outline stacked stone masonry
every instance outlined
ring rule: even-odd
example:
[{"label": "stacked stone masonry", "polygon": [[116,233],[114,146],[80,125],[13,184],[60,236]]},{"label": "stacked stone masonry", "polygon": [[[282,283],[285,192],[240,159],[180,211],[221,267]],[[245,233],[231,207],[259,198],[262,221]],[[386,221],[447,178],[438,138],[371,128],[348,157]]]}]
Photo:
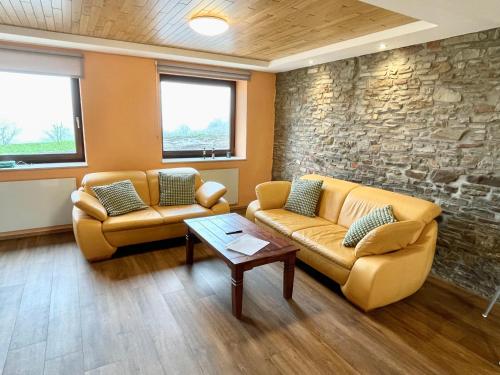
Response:
[{"label": "stacked stone masonry", "polygon": [[443,213],[439,220],[438,247],[432,271],[442,277],[485,296],[491,295],[500,279],[500,28],[482,32],[320,65],[278,74],[277,81],[273,180],[287,179],[309,173],[317,173],[415,196],[435,202],[442,207]]}]

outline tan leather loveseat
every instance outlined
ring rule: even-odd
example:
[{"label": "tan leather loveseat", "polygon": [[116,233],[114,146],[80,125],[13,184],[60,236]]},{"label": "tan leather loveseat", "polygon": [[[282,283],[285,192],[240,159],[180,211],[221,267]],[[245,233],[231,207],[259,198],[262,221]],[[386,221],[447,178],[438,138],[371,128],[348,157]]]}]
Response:
[{"label": "tan leather loveseat", "polygon": [[[395,302],[416,292],[422,285],[430,270],[434,256],[437,234],[437,224],[434,219],[441,213],[440,207],[430,202],[405,195],[365,186],[350,182],[317,175],[305,175],[304,179],[323,180],[322,194],[317,209],[317,216],[312,218],[299,215],[283,209],[290,190],[291,182],[279,181],[263,183],[256,187],[257,200],[251,203],[247,210],[247,217],[260,225],[268,227],[280,235],[288,238],[299,247],[298,258],[340,284],[344,295],[352,302],[366,311]],[[350,225],[356,220],[369,213],[372,208],[392,204],[394,214],[399,221],[411,220],[417,226],[410,235],[411,241],[391,249],[386,248],[386,243],[393,245],[408,234],[379,231],[374,237],[376,229],[367,235],[378,239],[376,243],[368,243],[363,252],[356,248],[343,247],[342,241]]]},{"label": "tan leather loveseat", "polygon": [[[115,252],[117,247],[134,244],[184,236],[187,231],[182,219],[206,216],[229,212],[229,203],[223,198],[217,198],[227,189],[222,185],[215,182],[203,182],[198,172],[191,168],[174,168],[166,170],[130,171],[106,172],[92,173],[84,176],[81,187],[71,195],[74,206],[73,211],[73,228],[77,243],[87,259],[91,261],[108,258]],[[128,179],[132,182],[137,192],[148,208],[114,217],[108,217],[107,212],[97,199],[91,188],[95,186],[104,185]],[[185,173],[195,173],[196,204],[177,206],[159,206],[159,188],[158,175],[160,171],[165,171]]]}]

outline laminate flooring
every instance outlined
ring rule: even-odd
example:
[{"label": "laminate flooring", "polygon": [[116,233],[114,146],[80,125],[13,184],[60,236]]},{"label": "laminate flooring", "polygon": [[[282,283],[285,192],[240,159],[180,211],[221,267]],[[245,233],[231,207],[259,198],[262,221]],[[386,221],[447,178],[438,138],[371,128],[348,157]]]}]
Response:
[{"label": "laminate flooring", "polygon": [[382,374],[500,374],[500,309],[498,304],[486,320],[480,316],[486,305],[485,300],[435,278],[430,278],[416,294],[398,303],[365,314],[345,299],[334,284],[304,266],[297,267],[293,300],[287,301],[282,297],[282,264],[275,264],[259,267],[244,274],[243,320],[236,320],[231,314],[230,279],[229,268],[200,244],[195,245],[195,263],[191,268],[184,264],[184,248],[181,241],[141,245],[125,250],[126,255],[93,264],[87,263],[79,251],[71,233],[0,241],[0,373],[9,374],[119,374]]}]

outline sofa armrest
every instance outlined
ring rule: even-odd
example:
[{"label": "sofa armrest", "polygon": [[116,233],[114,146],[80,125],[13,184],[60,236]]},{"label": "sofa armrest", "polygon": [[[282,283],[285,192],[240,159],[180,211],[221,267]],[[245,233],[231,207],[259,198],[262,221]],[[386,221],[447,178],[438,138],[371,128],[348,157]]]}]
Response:
[{"label": "sofa armrest", "polygon": [[291,183],[288,181],[271,181],[269,182],[262,183],[256,186],[256,194],[260,205],[260,209],[264,210],[282,208],[285,204],[289,195],[291,187]]},{"label": "sofa armrest", "polygon": [[257,200],[253,200],[255,201],[250,202],[248,206],[247,205],[246,215],[245,215],[247,219],[253,222],[255,221],[255,213],[261,209],[260,206],[259,201]]},{"label": "sofa armrest", "polygon": [[108,218],[106,210],[98,200],[98,199],[83,191],[78,190],[71,193],[71,199],[74,205],[75,206],[83,211],[90,216],[102,222]]},{"label": "sofa armrest", "polygon": [[228,202],[223,198],[219,198],[217,202],[210,208],[216,215],[218,214],[222,214],[229,213],[230,211],[230,207]]},{"label": "sofa armrest", "polygon": [[103,234],[102,229],[102,222],[88,215],[87,213],[75,206],[72,213],[73,225],[73,230],[77,244],[87,260],[94,261],[109,258],[116,250],[116,248],[108,243]]},{"label": "sofa armrest", "polygon": [[227,189],[225,186],[219,183],[210,181],[203,183],[197,190],[195,196],[197,202],[201,205],[206,208],[210,208],[217,203],[219,199],[226,193]]},{"label": "sofa armrest", "polygon": [[410,244],[414,243],[419,237],[424,227],[424,223],[420,221],[408,220],[385,224],[370,231],[355,247],[355,256],[358,258],[364,256],[382,254],[405,248]]},{"label": "sofa armrest", "polygon": [[379,255],[365,256],[356,260],[349,274],[347,282],[341,287],[344,294],[349,300],[366,311],[398,301],[416,292],[423,284],[431,268],[435,250],[437,235],[437,223],[432,220],[423,230],[418,240],[404,249],[390,253]]}]

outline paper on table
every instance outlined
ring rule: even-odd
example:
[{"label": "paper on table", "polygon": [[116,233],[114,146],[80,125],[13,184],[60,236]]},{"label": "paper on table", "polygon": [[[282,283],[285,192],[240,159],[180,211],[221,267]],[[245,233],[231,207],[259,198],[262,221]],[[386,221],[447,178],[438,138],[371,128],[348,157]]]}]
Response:
[{"label": "paper on table", "polygon": [[226,248],[238,252],[242,253],[246,255],[253,255],[270,243],[255,237],[248,234],[244,234],[235,240],[230,242],[231,243],[226,244]]}]

